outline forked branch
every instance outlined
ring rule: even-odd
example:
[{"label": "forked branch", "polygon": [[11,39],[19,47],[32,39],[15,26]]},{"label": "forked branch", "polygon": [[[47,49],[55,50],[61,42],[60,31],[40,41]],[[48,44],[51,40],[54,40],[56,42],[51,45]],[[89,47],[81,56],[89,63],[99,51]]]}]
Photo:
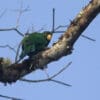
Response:
[{"label": "forked branch", "polygon": [[46,82],[52,82],[50,81],[60,84],[67,86],[72,86],[69,84],[65,83],[61,81],[55,80],[54,78],[58,76],[60,74],[70,66],[72,62],[69,62],[67,65],[55,74],[50,77],[46,78],[47,79],[36,80],[32,80],[21,78],[20,81],[29,82],[29,83],[33,83]]}]

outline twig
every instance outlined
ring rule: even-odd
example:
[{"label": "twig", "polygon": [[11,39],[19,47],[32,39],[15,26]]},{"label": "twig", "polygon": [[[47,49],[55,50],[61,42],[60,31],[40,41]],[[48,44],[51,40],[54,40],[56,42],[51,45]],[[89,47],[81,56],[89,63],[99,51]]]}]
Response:
[{"label": "twig", "polygon": [[46,68],[47,68],[47,64],[46,67],[43,69],[47,77],[48,79],[49,77],[49,75]]},{"label": "twig", "polygon": [[28,7],[24,9],[22,9],[23,5],[21,4],[20,10],[18,10],[19,12],[18,19],[17,17],[16,26],[14,27],[8,28],[4,28],[0,29],[0,31],[15,31],[20,35],[23,37],[25,35],[22,33],[17,29],[19,25],[18,26],[20,19],[21,16],[24,12],[29,11],[29,7]]},{"label": "twig", "polygon": [[65,83],[64,82],[52,79],[50,79],[50,81],[60,84],[67,86],[70,86],[71,88],[72,85]]},{"label": "twig", "polygon": [[19,31],[16,27],[11,27],[13,28],[4,28],[0,29],[0,31],[16,31],[19,35],[23,37],[25,35]]},{"label": "twig", "polygon": [[15,61],[16,63],[18,60],[19,52],[21,44],[22,41],[21,41],[18,46],[16,54]]},{"label": "twig", "polygon": [[6,9],[0,14],[0,18],[5,14],[6,10]]},{"label": "twig", "polygon": [[[81,37],[82,37],[89,40],[95,42],[93,41],[97,41],[96,40],[92,38],[85,35],[81,35]],[[66,31],[56,31],[53,33],[64,33]]]},{"label": "twig", "polygon": [[39,80],[30,80],[22,78],[19,80],[21,81],[33,83],[37,83],[41,82],[52,81],[66,86],[72,86],[69,84],[67,84],[63,82],[56,80],[52,79],[54,78],[60,74],[73,63],[71,62],[70,61],[67,65],[55,74],[48,78]]},{"label": "twig", "polygon": [[14,48],[7,44],[8,45],[0,45],[0,48],[8,48],[14,52],[15,54],[16,52],[16,50]]},{"label": "twig", "polygon": [[81,35],[82,37],[92,41],[96,41],[96,40],[84,35]]},{"label": "twig", "polygon": [[59,75],[60,74],[69,67],[72,63],[73,62],[69,62],[68,64],[55,74],[49,78],[52,79]]},{"label": "twig", "polygon": [[24,3],[21,3],[21,7],[20,8],[18,17],[16,23],[16,27],[18,27],[21,16],[23,12],[22,10],[23,4]]},{"label": "twig", "polygon": [[55,30],[55,8],[53,8],[53,13],[52,17],[53,15],[52,19],[53,17],[52,28],[52,32],[56,31]]},{"label": "twig", "polygon": [[[61,28],[65,28],[69,26],[67,25],[58,25],[60,26],[56,27],[54,33],[64,33],[66,31],[55,31]],[[92,41],[96,41],[96,40],[84,35],[81,35],[82,37]]]},{"label": "twig", "polygon": [[[25,7],[27,8],[22,9],[23,5],[24,4],[21,4],[21,8],[23,13],[29,11],[30,11],[29,6]],[[19,10],[20,9],[16,9],[12,11],[18,12]]]},{"label": "twig", "polygon": [[56,27],[55,30],[55,31],[61,28],[65,28],[69,26],[67,25],[60,25]]},{"label": "twig", "polygon": [[19,25],[19,22],[22,14],[25,12],[29,11],[29,5],[27,8],[23,9],[23,2],[22,2],[19,10],[15,10],[19,12],[19,13],[16,23],[16,29]]},{"label": "twig", "polygon": [[44,30],[45,25],[42,26],[44,27],[42,27],[38,30],[36,31],[39,32],[40,32]]},{"label": "twig", "polygon": [[22,100],[24,99],[14,98],[16,97],[11,97],[3,95],[0,94],[0,97],[13,100]]},{"label": "twig", "polygon": [[20,36],[24,37],[24,34],[20,32],[17,28],[13,29],[18,33],[20,34],[18,35],[22,35]]}]

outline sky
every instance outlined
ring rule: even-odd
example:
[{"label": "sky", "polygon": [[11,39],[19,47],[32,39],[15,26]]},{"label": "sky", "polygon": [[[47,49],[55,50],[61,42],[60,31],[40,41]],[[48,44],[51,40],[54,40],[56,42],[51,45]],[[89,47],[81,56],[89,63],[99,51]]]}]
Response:
[{"label": "sky", "polygon": [[[4,86],[4,84],[0,83],[0,94],[19,98],[26,100],[35,100],[33,99],[40,100],[100,100],[100,77],[99,79],[100,73],[100,62],[99,64],[100,58],[99,54],[100,48],[99,44],[100,42],[99,36],[100,28],[100,16],[98,15],[89,26],[82,34],[83,34],[97,40],[94,42],[90,41],[82,37],[79,38],[75,44],[74,47],[73,53],[70,55],[62,58],[55,62],[48,64],[48,68],[47,71],[49,75],[52,75],[58,71],[66,65],[71,61],[72,61],[72,63],[68,69],[63,72],[63,73],[56,77],[56,79],[67,83],[72,85],[72,87],[68,87],[55,83],[50,82],[38,83],[30,83],[18,81],[17,82],[10,85]],[[19,25],[18,29],[23,33],[29,32],[38,31],[42,28],[44,29],[42,30],[49,30],[49,32],[52,28],[52,8],[56,8],[56,26],[63,25],[69,25],[71,19],[72,21],[75,17],[84,6],[87,5],[90,0],[38,0],[0,0],[0,13],[5,12],[1,18],[0,16],[0,28],[8,28],[16,26],[16,22],[19,14],[18,9],[20,9],[21,5],[22,4],[23,4],[23,8],[27,8],[30,10],[22,14],[20,20],[18,24]],[[9,31],[4,32],[0,31],[0,45],[4,45],[8,44],[16,49],[18,45],[22,38],[21,36],[14,31]],[[0,48],[0,57],[7,57],[14,61],[15,55],[15,53],[7,48]],[[46,76],[44,72],[39,70],[34,72],[33,72],[25,77],[25,78],[35,80],[43,78],[47,77]],[[54,34],[54,35],[49,46],[51,47],[53,42],[57,41],[61,34]],[[0,100],[6,100],[8,99],[0,98]],[[60,30],[66,30],[67,28],[63,29]]]}]

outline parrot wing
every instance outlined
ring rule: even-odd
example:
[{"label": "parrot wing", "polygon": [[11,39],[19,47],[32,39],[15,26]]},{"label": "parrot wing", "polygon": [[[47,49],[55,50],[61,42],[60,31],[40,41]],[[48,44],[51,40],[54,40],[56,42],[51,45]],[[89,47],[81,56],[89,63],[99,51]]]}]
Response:
[{"label": "parrot wing", "polygon": [[46,47],[47,47],[48,43],[49,43],[46,39],[43,34],[38,33],[34,33],[32,34],[31,34],[25,37],[24,38],[22,41],[22,52],[20,56],[20,57],[22,60],[24,56],[25,57],[27,55],[31,57],[31,56],[36,54],[41,51]]},{"label": "parrot wing", "polygon": [[31,37],[25,37],[22,41],[22,51],[20,57],[22,59],[27,55],[31,54],[30,53],[35,51],[35,47],[34,42],[29,38]]}]

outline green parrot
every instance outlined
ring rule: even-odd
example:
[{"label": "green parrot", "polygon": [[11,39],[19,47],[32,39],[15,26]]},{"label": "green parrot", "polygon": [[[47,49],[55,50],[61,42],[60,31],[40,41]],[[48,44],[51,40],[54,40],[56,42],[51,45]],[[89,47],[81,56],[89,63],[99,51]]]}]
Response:
[{"label": "green parrot", "polygon": [[20,55],[20,59],[22,59],[26,56],[28,55],[30,58],[38,53],[43,50],[47,47],[52,37],[52,32],[46,31],[42,33],[35,32],[27,35],[23,38],[21,45],[22,45],[22,51]]}]

